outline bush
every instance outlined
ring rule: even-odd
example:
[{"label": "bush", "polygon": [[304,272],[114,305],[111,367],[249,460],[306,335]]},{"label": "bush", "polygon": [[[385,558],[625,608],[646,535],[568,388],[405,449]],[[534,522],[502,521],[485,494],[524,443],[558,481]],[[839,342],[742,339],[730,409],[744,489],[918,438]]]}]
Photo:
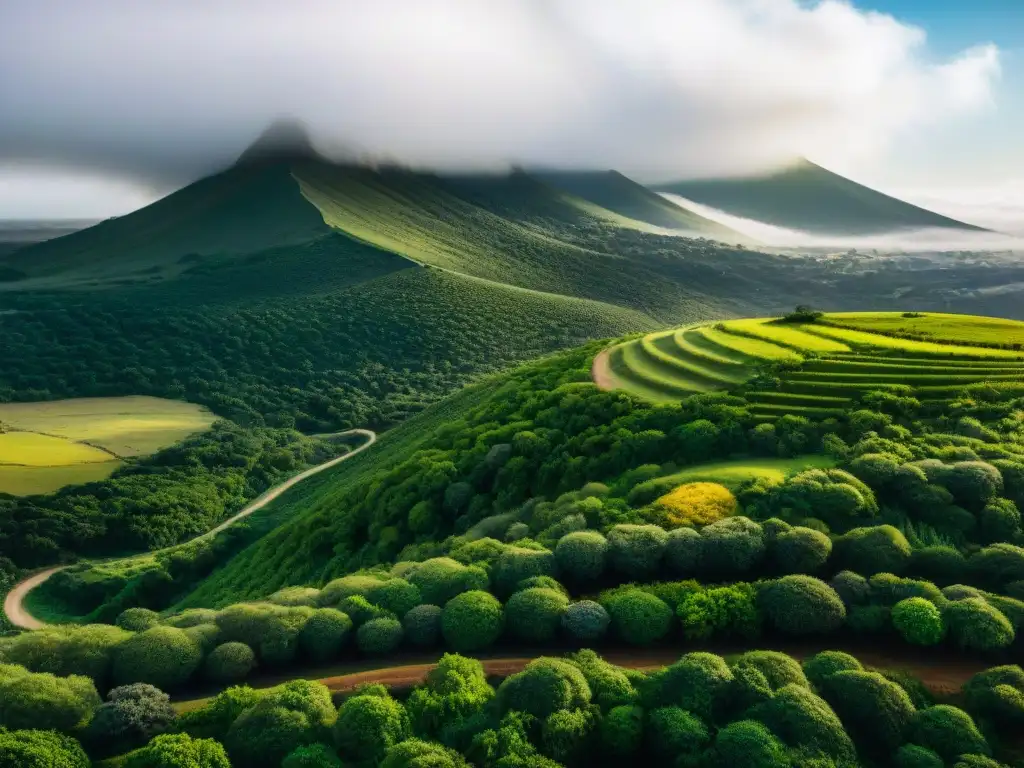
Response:
[{"label": "bush", "polygon": [[573,639],[585,642],[591,642],[601,639],[606,634],[611,618],[606,609],[598,603],[590,600],[581,600],[568,605],[561,619],[562,626]]},{"label": "bush", "polygon": [[701,560],[703,547],[703,539],[700,533],[692,528],[679,528],[669,531],[663,556],[664,563],[672,574],[678,576],[691,576],[698,572]]},{"label": "bush", "polygon": [[423,603],[444,606],[450,599],[463,592],[488,589],[489,581],[486,571],[477,566],[466,566],[450,558],[441,557],[427,560],[417,565],[406,575],[406,579],[420,590]]},{"label": "bush", "polygon": [[346,700],[339,709],[333,728],[334,740],[344,760],[374,764],[379,763],[388,749],[410,736],[408,716],[400,703],[388,697],[357,695]]},{"label": "bush", "polygon": [[406,709],[411,719],[414,732],[420,735],[435,737],[450,728],[457,727],[479,713],[494,698],[494,691],[488,683],[481,662],[454,654],[445,654],[427,676],[425,685],[415,688],[407,702]]},{"label": "bush", "polygon": [[117,647],[114,657],[113,676],[118,685],[140,682],[146,682],[165,690],[171,690],[187,683],[202,662],[202,649],[184,630],[165,626],[157,626],[133,636]]},{"label": "bush", "polygon": [[862,606],[853,606],[849,611],[847,617],[847,626],[857,634],[872,634],[886,632],[891,626],[891,608],[887,606],[873,605],[864,605]]},{"label": "bush", "polygon": [[832,540],[825,534],[806,527],[795,527],[776,537],[771,546],[771,552],[774,566],[777,571],[783,573],[814,573],[820,570],[828,560],[832,550]]},{"label": "bush", "polygon": [[544,657],[531,661],[523,671],[506,678],[498,689],[497,701],[503,713],[513,710],[524,712],[542,719],[557,711],[583,708],[590,704],[592,693],[584,675],[576,666],[564,660]]},{"label": "bush", "polygon": [[336,609],[330,608],[321,608],[314,611],[304,623],[299,634],[299,646],[305,656],[311,660],[318,662],[325,662],[338,657],[345,645],[352,630],[353,622],[347,615]]},{"label": "bush", "polygon": [[673,611],[664,601],[646,592],[634,588],[617,592],[603,602],[610,616],[612,625],[620,638],[633,645],[649,645],[665,637],[672,627]]},{"label": "bush", "polygon": [[208,653],[214,649],[218,644],[220,637],[220,629],[214,624],[201,624],[184,630],[187,636],[196,643],[204,654]]},{"label": "bush", "polygon": [[216,647],[205,660],[204,671],[206,678],[217,683],[227,683],[239,681],[247,677],[256,665],[255,655],[251,648],[243,643],[229,642]]},{"label": "bush", "polygon": [[480,650],[489,647],[500,637],[504,624],[504,617],[502,607],[499,601],[487,592],[479,591],[470,591],[457,595],[446,604],[442,612],[442,633],[446,642],[450,647],[459,652]]},{"label": "bush", "polygon": [[967,560],[958,550],[949,546],[937,545],[916,549],[912,552],[908,567],[909,573],[915,577],[924,579],[940,586],[958,583],[963,577],[967,568]]},{"label": "bush", "polygon": [[324,586],[319,595],[319,605],[327,607],[335,607],[345,598],[358,595],[365,597],[370,590],[391,579],[388,575],[376,573],[355,573],[333,580]]},{"label": "bush", "polygon": [[127,609],[118,615],[114,622],[116,626],[131,632],[140,632],[155,626],[160,623],[160,617],[158,613],[149,609],[138,607]]},{"label": "bush", "polygon": [[515,591],[521,591],[534,588],[550,589],[568,597],[569,593],[565,586],[555,579],[548,576],[533,576],[520,581],[517,585]]},{"label": "bush", "polygon": [[668,540],[668,534],[658,526],[648,525],[621,524],[612,527],[608,534],[609,558],[612,565],[618,572],[631,579],[640,579],[649,578],[656,574],[660,566]]},{"label": "bush", "polygon": [[863,668],[860,662],[853,656],[839,651],[822,651],[805,661],[802,667],[807,678],[819,693],[827,691],[828,680],[837,673],[848,671],[861,671]]},{"label": "bush", "polygon": [[26,730],[8,731],[0,726],[0,768],[90,768],[91,762],[77,741],[70,737],[52,731],[34,730]]},{"label": "bush", "polygon": [[320,602],[321,590],[310,587],[293,586],[284,588],[277,591],[268,597],[267,601],[280,606],[293,607],[299,606],[316,607]]},{"label": "bush", "polygon": [[754,668],[762,673],[773,691],[789,684],[793,684],[808,687],[810,684],[799,662],[784,653],[773,651],[749,651],[738,657],[732,664],[733,669],[742,668]]},{"label": "bush", "polygon": [[300,633],[305,623],[314,612],[311,607],[287,607],[268,604],[243,604],[229,606],[217,614],[216,623],[221,631],[221,640],[225,642],[234,641],[243,642],[255,651],[260,659],[270,665],[281,665],[293,662],[298,651]]},{"label": "bush", "polygon": [[791,764],[787,757],[785,747],[767,727],[760,722],[749,720],[734,721],[719,731],[714,744],[714,758],[708,765],[725,766],[741,766],[745,768],[783,768]]},{"label": "bush", "polygon": [[710,722],[730,691],[733,675],[725,661],[719,656],[705,652],[693,652],[684,655],[679,660],[652,677],[648,697],[651,703],[658,706],[678,706]]},{"label": "bush", "polygon": [[282,705],[262,701],[254,707],[243,712],[230,727],[225,738],[225,745],[235,768],[256,768],[267,765],[279,765],[285,757],[299,747],[314,742],[316,738],[315,729],[305,713]]},{"label": "bush", "polygon": [[354,595],[342,599],[338,604],[337,610],[350,618],[355,628],[372,619],[394,617],[391,613],[371,603],[364,597],[360,595]]},{"label": "bush", "polygon": [[317,743],[297,747],[282,761],[281,768],[342,768],[342,762],[333,749],[321,743]]},{"label": "bush", "polygon": [[114,649],[132,635],[122,629],[107,625],[88,625],[79,627],[51,627],[23,633],[6,641],[3,661],[22,666],[35,672],[47,672],[57,675],[81,674],[91,678],[99,686],[105,686],[110,675]]},{"label": "bush", "polygon": [[634,705],[621,705],[613,708],[601,719],[599,735],[601,750],[611,758],[622,758],[634,755],[639,749],[642,742],[644,731],[644,711],[641,707]]},{"label": "bush", "polygon": [[985,506],[979,516],[980,532],[983,542],[988,543],[1003,542],[1014,540],[1021,530],[1021,514],[1014,502],[1007,499],[994,499]]},{"label": "bush", "polygon": [[738,578],[759,566],[766,552],[766,541],[763,530],[759,524],[745,517],[731,517],[704,527],[701,531],[702,542],[701,553],[701,572],[709,574],[712,578]]},{"label": "bush", "polygon": [[776,580],[761,591],[760,600],[766,616],[775,628],[788,634],[830,633],[842,625],[846,616],[845,606],[836,591],[823,582],[812,577],[800,575],[789,575]]},{"label": "bush", "polygon": [[555,548],[555,555],[559,570],[567,580],[582,584],[596,580],[603,574],[607,564],[609,545],[605,537],[596,531],[579,531],[562,536]]},{"label": "bush", "polygon": [[1007,647],[1013,642],[1015,635],[1012,625],[1004,615],[981,598],[969,598],[948,603],[942,613],[951,638],[961,648],[983,651],[994,651]]},{"label": "bush", "polygon": [[412,738],[389,747],[379,768],[468,768],[467,764],[460,754],[442,745]]},{"label": "bush", "polygon": [[739,583],[730,586],[716,587],[690,592],[679,604],[676,611],[681,621],[683,631],[688,639],[704,640],[716,635],[726,634],[750,639],[759,635],[761,618],[756,602],[756,589],[753,585]]},{"label": "bush", "polygon": [[1003,585],[1024,579],[1024,548],[1007,543],[1001,542],[985,547],[971,556],[968,562],[968,572],[973,576],[975,583],[997,592],[1002,591]]},{"label": "bush", "polygon": [[659,761],[670,762],[682,757],[697,755],[710,741],[710,734],[706,725],[695,715],[678,707],[665,707],[651,711],[648,720],[646,738],[651,752]]},{"label": "bush", "polygon": [[556,636],[562,618],[568,606],[568,598],[563,594],[552,589],[532,588],[517,592],[509,599],[505,607],[507,628],[514,638],[530,642],[549,642]]},{"label": "bush", "polygon": [[911,554],[911,548],[904,535],[890,524],[870,527],[852,529],[835,541],[836,558],[842,567],[863,574],[889,573],[900,574],[908,565]]},{"label": "bush", "polygon": [[843,727],[842,723],[825,701],[807,689],[796,685],[788,685],[779,690],[772,699],[756,706],[750,712],[751,717],[763,723],[780,739],[786,744],[820,751],[838,761],[855,762],[855,752],[852,742]]},{"label": "bush", "polygon": [[941,482],[953,495],[957,503],[970,510],[979,510],[1003,491],[1003,479],[998,469],[990,464],[979,461],[962,461],[949,466],[942,474]]},{"label": "bush", "polygon": [[191,768],[232,768],[222,745],[213,739],[196,739],[186,734],[164,734],[157,737],[145,747],[130,754],[123,764],[123,768],[180,768],[184,766]]},{"label": "bush", "polygon": [[737,500],[729,489],[717,483],[705,482],[695,482],[681,485],[656,500],[655,505],[656,522],[666,528],[677,528],[683,526],[700,526],[707,525],[735,514],[738,507]]},{"label": "bush", "polygon": [[1024,671],[1018,665],[1004,665],[991,668],[973,676],[963,688],[967,709],[973,715],[990,721],[1002,728],[1018,731],[1024,723]]},{"label": "bush", "polygon": [[167,730],[175,718],[176,714],[167,694],[148,684],[134,684],[112,689],[107,695],[108,700],[95,710],[86,730],[86,740],[95,746],[96,752],[104,754],[121,754],[143,745],[151,739]]},{"label": "bush", "polygon": [[34,728],[70,732],[83,724],[100,703],[100,699],[92,680],[83,676],[57,677],[48,673],[30,673],[21,667],[10,665],[0,665],[0,726],[16,730]]},{"label": "bush", "polygon": [[935,752],[945,761],[952,761],[960,754],[991,754],[989,746],[971,718],[965,711],[953,706],[940,704],[921,710],[916,713],[908,733],[910,740]]},{"label": "bush", "polygon": [[895,768],[945,768],[942,760],[935,752],[920,746],[912,744],[905,744],[896,751],[893,761]]},{"label": "bush", "polygon": [[393,652],[401,645],[403,634],[403,628],[401,622],[393,618],[372,619],[358,628],[356,640],[359,651],[369,655],[385,655]]},{"label": "bush", "polygon": [[553,713],[544,720],[541,730],[541,741],[544,754],[561,763],[574,764],[580,760],[587,745],[588,738],[595,723],[595,714],[589,710],[561,710]]},{"label": "bush", "polygon": [[931,602],[922,597],[912,597],[900,601],[892,608],[891,617],[893,625],[907,642],[918,645],[934,645],[940,643],[945,634],[945,627],[940,610]]},{"label": "bush", "polygon": [[634,702],[637,693],[629,677],[624,670],[607,662],[592,650],[586,649],[573,654],[570,658],[571,663],[582,671],[590,687],[593,702],[603,710]]},{"label": "bush", "polygon": [[856,573],[845,569],[835,575],[829,584],[838,594],[848,608],[866,603],[871,595],[871,589],[867,579]]},{"label": "bush", "polygon": [[494,566],[493,574],[495,592],[503,596],[509,595],[516,591],[518,584],[525,579],[537,576],[555,576],[557,568],[554,552],[544,549],[529,549],[510,545],[500,556]]},{"label": "bush", "polygon": [[410,610],[423,602],[419,587],[403,579],[395,578],[371,588],[365,596],[369,602],[398,616],[403,616]]},{"label": "bush", "polygon": [[436,646],[441,637],[441,625],[442,609],[435,605],[426,604],[415,607],[403,616],[403,627],[407,641],[413,646],[424,648]]},{"label": "bush", "polygon": [[839,717],[849,734],[865,753],[886,756],[904,742],[903,736],[915,716],[916,709],[907,693],[897,684],[888,680],[879,673],[862,671],[841,671],[828,678],[825,697]]}]

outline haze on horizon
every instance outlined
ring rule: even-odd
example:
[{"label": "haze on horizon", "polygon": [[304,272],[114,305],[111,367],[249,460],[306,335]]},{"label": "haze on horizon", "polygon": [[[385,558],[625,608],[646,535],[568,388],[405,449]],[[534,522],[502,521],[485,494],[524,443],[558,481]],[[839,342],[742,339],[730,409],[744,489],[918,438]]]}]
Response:
[{"label": "haze on horizon", "polygon": [[384,0],[374,4],[301,0],[285,4],[262,0],[216,0],[194,5],[169,2],[39,0],[0,9],[0,218],[97,218],[126,212],[230,162],[273,118],[296,115],[309,125],[319,148],[329,153],[342,149],[439,169],[494,169],[514,164],[620,170],[642,181],[763,171],[804,155],[837,172],[949,215],[1006,231],[1024,231],[1024,184],[1011,176],[977,182],[938,156],[927,176],[899,162],[905,148],[952,126],[999,120],[1006,53],[985,38],[939,55],[924,29],[890,15],[838,0],[688,0],[645,0],[629,5],[611,0],[497,0],[484,6],[467,0]]}]

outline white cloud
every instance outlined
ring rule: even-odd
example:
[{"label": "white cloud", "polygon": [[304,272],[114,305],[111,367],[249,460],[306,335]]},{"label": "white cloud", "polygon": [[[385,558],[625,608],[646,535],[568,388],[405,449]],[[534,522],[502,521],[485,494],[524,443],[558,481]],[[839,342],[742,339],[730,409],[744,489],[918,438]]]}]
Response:
[{"label": "white cloud", "polygon": [[291,112],[307,119],[321,139],[349,141],[372,152],[426,165],[465,166],[512,162],[611,167],[650,177],[729,172],[770,164],[801,154],[842,165],[883,152],[892,140],[920,126],[974,112],[988,105],[1000,62],[993,45],[967,49],[948,61],[932,61],[922,30],[837,0],[809,3],[792,0],[394,0],[207,0],[202,2],[114,0],[37,0],[0,5],[0,157],[32,155],[162,178],[188,176],[225,160],[274,116]]}]

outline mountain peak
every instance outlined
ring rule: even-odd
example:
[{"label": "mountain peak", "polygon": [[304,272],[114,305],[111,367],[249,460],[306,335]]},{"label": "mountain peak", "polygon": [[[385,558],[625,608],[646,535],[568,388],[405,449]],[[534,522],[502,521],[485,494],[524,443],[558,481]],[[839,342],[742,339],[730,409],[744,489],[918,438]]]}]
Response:
[{"label": "mountain peak", "polygon": [[311,158],[317,155],[309,136],[308,128],[301,120],[293,118],[279,118],[269,125],[251,145],[241,154],[236,163],[239,165],[281,160]]}]

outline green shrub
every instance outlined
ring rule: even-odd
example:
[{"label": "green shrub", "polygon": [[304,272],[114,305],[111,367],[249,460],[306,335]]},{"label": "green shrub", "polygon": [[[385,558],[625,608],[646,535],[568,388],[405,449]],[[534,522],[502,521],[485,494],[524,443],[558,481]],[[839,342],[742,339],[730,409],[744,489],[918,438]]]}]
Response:
[{"label": "green shrub", "polygon": [[962,579],[967,569],[967,560],[961,552],[954,547],[941,545],[937,545],[916,549],[912,552],[908,567],[909,573],[915,577],[924,579],[940,586],[944,586],[957,583]]},{"label": "green shrub", "polygon": [[245,643],[229,642],[216,647],[207,657],[204,663],[204,673],[206,678],[214,682],[223,683],[237,682],[248,676],[255,666],[256,661],[254,652]]},{"label": "green shrub", "polygon": [[786,753],[785,747],[765,725],[759,722],[750,720],[734,721],[719,731],[714,744],[713,758],[708,764],[718,766],[736,766],[744,768],[788,768],[791,764]]},{"label": "green shrub", "polygon": [[74,627],[62,626],[48,627],[30,632],[24,632],[6,641],[4,661],[22,666],[35,672],[47,672],[60,676],[79,674],[90,677],[99,687],[106,685],[110,676],[114,651],[118,645],[129,638],[131,634],[117,627],[106,625],[88,625]]},{"label": "green shrub", "polygon": [[1015,635],[1012,625],[1004,615],[981,598],[969,598],[949,603],[943,610],[943,617],[951,639],[961,648],[983,651],[993,651],[1007,647],[1013,642]]},{"label": "green shrub", "polygon": [[308,659],[318,662],[329,661],[339,656],[347,641],[354,623],[347,615],[336,609],[330,608],[321,608],[314,611],[304,623],[299,634],[299,645],[302,652]]},{"label": "green shrub", "polygon": [[524,579],[539,576],[554,576],[558,570],[554,553],[545,549],[539,550],[510,545],[500,556],[494,566],[493,573],[495,593],[504,596],[510,596]]},{"label": "green shrub", "polygon": [[941,758],[932,750],[913,744],[905,744],[896,751],[893,760],[895,768],[944,768],[944,764]]},{"label": "green shrub", "polygon": [[629,757],[637,753],[641,745],[644,732],[644,711],[641,707],[634,705],[623,705],[610,709],[600,722],[600,749],[611,758],[622,758]]},{"label": "green shrub", "polygon": [[582,584],[598,579],[603,574],[607,564],[609,545],[605,537],[596,531],[579,531],[562,536],[555,548],[555,555],[559,569],[566,579]]},{"label": "green shrub", "polygon": [[1006,768],[1004,764],[984,755],[970,754],[965,754],[959,756],[952,768]]},{"label": "green shrub", "polygon": [[777,572],[810,574],[819,571],[828,560],[832,550],[832,540],[825,534],[806,527],[794,527],[789,531],[782,533],[776,537],[771,546],[772,561]]},{"label": "green shrub", "polygon": [[979,510],[1003,491],[1003,479],[998,469],[990,464],[979,461],[961,461],[947,467],[941,479],[941,484],[951,492],[958,503],[970,510]]},{"label": "green shrub", "polygon": [[570,662],[582,671],[590,687],[593,701],[603,710],[634,702],[637,693],[627,674],[622,669],[607,662],[592,650],[584,649],[570,656]]},{"label": "green shrub", "polygon": [[196,643],[204,654],[211,652],[219,643],[220,639],[220,629],[214,624],[201,624],[184,630],[187,636]]},{"label": "green shrub", "polygon": [[904,741],[903,736],[915,716],[916,710],[908,694],[897,684],[888,680],[879,673],[852,670],[839,672],[829,677],[826,684],[825,698],[839,717],[847,731],[863,752],[880,756],[888,755]]},{"label": "green shrub", "polygon": [[0,665],[0,726],[14,730],[29,729],[54,730],[64,732],[70,732],[83,725],[101,701],[92,680],[83,676],[58,677],[48,673],[31,673],[21,667],[10,665]]},{"label": "green shrub", "polygon": [[306,621],[315,611],[307,606],[287,607],[270,604],[241,603],[227,607],[216,615],[216,623],[221,631],[221,642],[235,641],[244,643],[254,650],[262,661],[271,665],[283,665],[293,662],[298,651],[300,633]]},{"label": "green shrub", "polygon": [[317,743],[297,747],[282,761],[281,768],[342,768],[342,762],[333,749],[321,743]]},{"label": "green shrub", "polygon": [[410,734],[408,716],[400,703],[388,697],[357,695],[346,700],[339,709],[333,728],[334,739],[344,761],[379,764],[387,750],[408,738]]},{"label": "green shrub", "polygon": [[419,587],[403,579],[395,578],[371,588],[365,596],[369,602],[398,616],[403,616],[410,610],[423,602]]},{"label": "green shrub", "polygon": [[160,617],[158,613],[149,609],[138,607],[127,609],[118,615],[114,622],[116,626],[131,632],[140,632],[155,626],[160,623]]},{"label": "green shrub", "polygon": [[681,757],[696,755],[705,748],[710,741],[710,734],[706,725],[695,715],[678,707],[663,707],[649,712],[645,737],[652,754],[660,761],[673,761]]},{"label": "green shrub", "polygon": [[387,751],[383,760],[380,764],[380,768],[468,768],[467,764],[460,754],[440,744],[420,740],[415,738],[403,741],[390,747]]},{"label": "green shrub", "polygon": [[892,608],[891,617],[893,625],[907,642],[918,645],[934,645],[940,643],[945,634],[945,626],[941,612],[932,602],[921,597],[910,597],[899,602]]},{"label": "green shrub", "polygon": [[549,576],[541,576],[535,576],[524,579],[517,584],[515,591],[521,591],[534,588],[550,589],[568,597],[570,592],[557,580]]},{"label": "green shrub", "polygon": [[603,601],[604,606],[610,615],[612,625],[620,638],[633,645],[649,645],[665,637],[671,629],[674,611],[662,600],[639,589],[628,589],[618,592]]},{"label": "green shrub", "polygon": [[85,731],[85,741],[93,746],[95,754],[122,754],[142,745],[169,728],[176,716],[167,694],[148,684],[134,684],[113,689],[107,695],[108,700],[96,709]]},{"label": "green shrub", "polygon": [[847,671],[860,671],[864,668],[857,659],[851,655],[840,651],[822,651],[807,659],[803,665],[803,670],[807,678],[817,691],[821,693],[827,691],[827,681],[837,673]]},{"label": "green shrub", "polygon": [[984,506],[979,516],[980,534],[984,543],[992,543],[1014,540],[1021,530],[1021,514],[1014,502],[1007,499],[994,499]]},{"label": "green shrub", "polygon": [[359,627],[356,636],[356,642],[359,649],[362,653],[370,655],[385,655],[393,652],[400,646],[403,638],[403,628],[401,622],[393,618],[381,618],[371,620]]},{"label": "green shrub", "polygon": [[664,563],[672,574],[678,576],[692,576],[698,572],[702,558],[703,544],[703,538],[699,532],[692,528],[682,527],[669,531],[663,557]]},{"label": "green shrub", "polygon": [[279,765],[286,756],[301,746],[316,742],[316,729],[305,713],[282,705],[262,701],[254,707],[242,713],[229,728],[225,740],[225,746],[231,759],[231,765],[237,768],[255,768],[268,765]]},{"label": "green shrub", "polygon": [[267,601],[274,604],[287,607],[295,607],[299,606],[314,607],[318,606],[320,602],[321,590],[310,587],[293,586],[281,589],[268,596]]},{"label": "green shrub", "polygon": [[562,617],[562,625],[566,632],[574,639],[584,642],[591,642],[601,639],[606,634],[611,618],[606,609],[598,603],[590,600],[581,600],[568,605]]},{"label": "green shrub", "polygon": [[934,751],[945,761],[951,761],[961,754],[991,754],[989,746],[971,718],[966,712],[954,706],[940,704],[921,710],[916,713],[908,733],[909,740]]},{"label": "green shrub", "polygon": [[702,540],[700,574],[706,574],[712,578],[738,578],[759,566],[765,555],[766,549],[766,541],[763,530],[759,524],[745,517],[729,517],[701,528]]},{"label": "green shrub", "polygon": [[1019,665],[1003,665],[988,669],[973,676],[963,688],[967,709],[972,715],[989,721],[1009,730],[1019,730],[1024,723],[1024,672]]},{"label": "green shrub", "polygon": [[206,738],[200,739],[193,738],[186,734],[164,734],[157,737],[146,746],[130,754],[123,764],[123,768],[181,768],[185,765],[189,768],[233,768],[223,746],[215,740]]},{"label": "green shrub", "polygon": [[319,605],[326,607],[336,607],[340,601],[348,597],[357,595],[365,597],[370,590],[391,579],[388,575],[377,573],[364,573],[352,574],[333,580],[324,586],[320,592],[319,599]]},{"label": "green shrub", "polygon": [[852,607],[849,611],[847,617],[847,626],[857,634],[871,634],[885,632],[891,628],[891,608],[887,606],[875,605],[861,605]]},{"label": "green shrub", "polygon": [[411,609],[403,618],[403,627],[407,641],[413,646],[424,648],[436,646],[441,637],[441,624],[442,610],[438,605],[424,604]]},{"label": "green shrub", "polygon": [[756,706],[750,712],[751,717],[763,723],[780,739],[788,745],[818,750],[838,761],[842,760],[853,763],[855,759],[854,747],[841,722],[825,701],[804,687],[793,685],[788,685],[779,690],[772,699]]},{"label": "green shrub", "polygon": [[338,604],[337,610],[350,618],[355,628],[373,619],[393,617],[390,612],[371,603],[362,595],[354,595],[342,599]]},{"label": "green shrub", "polygon": [[450,558],[441,557],[423,561],[407,573],[406,579],[419,588],[423,603],[444,606],[450,599],[463,592],[488,589],[489,581],[486,571],[477,566],[466,566]]},{"label": "green shrub", "polygon": [[900,577],[889,573],[874,574],[869,580],[871,588],[872,602],[892,606],[904,599],[914,597],[923,598],[939,606],[946,604],[946,599],[940,590],[933,584],[929,582]]},{"label": "green shrub", "polygon": [[732,712],[739,713],[745,712],[753,706],[768,700],[773,697],[773,690],[764,674],[758,668],[751,666],[732,668],[733,678],[730,688],[729,701],[729,708]]},{"label": "green shrub", "polygon": [[621,524],[612,527],[608,534],[609,560],[616,570],[630,579],[646,579],[656,574],[660,567],[668,540],[668,535],[662,528],[652,525]]},{"label": "green shrub", "polygon": [[445,654],[428,674],[424,685],[417,687],[410,696],[406,704],[414,732],[419,735],[435,737],[451,728],[456,728],[482,711],[494,697],[494,689],[488,684],[481,662],[455,654]]},{"label": "green shrub", "polygon": [[114,658],[113,677],[118,685],[140,682],[146,682],[165,690],[171,690],[187,683],[202,662],[202,649],[184,630],[165,626],[157,626],[133,636],[117,647]]},{"label": "green shrub", "polygon": [[911,548],[904,535],[897,529],[890,525],[877,526],[852,529],[835,541],[836,559],[843,568],[862,574],[890,573],[899,574],[907,567],[911,556]]},{"label": "green shrub", "polygon": [[761,592],[760,599],[765,615],[775,628],[787,634],[797,634],[830,633],[842,625],[846,616],[845,606],[836,591],[820,580],[805,575],[789,575],[771,582]]},{"label": "green shrub", "polygon": [[736,658],[731,665],[734,671],[738,668],[751,667],[761,671],[773,691],[786,685],[793,684],[808,687],[810,684],[799,662],[787,654],[774,651],[749,651]]},{"label": "green shrub", "polygon": [[320,682],[302,679],[295,679],[267,690],[260,696],[258,704],[262,706],[283,706],[290,710],[301,712],[309,721],[312,727],[327,726],[334,719],[335,711],[329,689]]},{"label": "green shrub", "polygon": [[89,759],[78,742],[72,738],[52,731],[28,730],[7,731],[0,726],[0,768],[89,768],[91,764]]},{"label": "green shrub", "polygon": [[729,586],[717,587],[694,591],[687,595],[678,606],[676,612],[681,621],[684,634],[688,639],[705,640],[717,635],[730,635],[750,639],[759,635],[761,619],[756,600],[756,589],[753,585],[740,583]]},{"label": "green shrub", "polygon": [[487,592],[479,591],[469,591],[458,595],[450,600],[445,606],[442,612],[442,633],[446,642],[450,647],[459,652],[480,650],[490,646],[500,637],[504,624],[504,617],[502,607],[499,601]]},{"label": "green shrub", "polygon": [[505,605],[506,625],[513,637],[529,642],[548,642],[554,639],[569,602],[565,595],[552,589],[533,588],[515,592]]},{"label": "green shrub", "polygon": [[847,608],[857,605],[861,605],[867,602],[871,595],[871,589],[867,579],[853,571],[845,570],[837,573],[829,583],[843,601]]},{"label": "green shrub", "polygon": [[576,764],[582,757],[596,720],[595,715],[592,711],[576,709],[555,711],[543,721],[541,731],[541,743],[544,754],[561,764]]},{"label": "green shrub", "polygon": [[968,571],[973,578],[974,582],[988,589],[1000,592],[1004,584],[1024,579],[1024,548],[1005,542],[1001,542],[987,546],[973,554],[968,561]]},{"label": "green shrub", "polygon": [[732,672],[722,657],[706,652],[692,652],[686,654],[656,675],[652,675],[647,696],[653,706],[678,706],[708,721],[713,720],[717,710],[728,696],[733,678]]},{"label": "green shrub", "polygon": [[497,691],[497,701],[503,713],[513,710],[524,712],[539,718],[545,718],[557,711],[584,708],[590,703],[592,694],[584,675],[577,667],[565,660],[543,657],[530,662],[523,671],[506,678]]}]

